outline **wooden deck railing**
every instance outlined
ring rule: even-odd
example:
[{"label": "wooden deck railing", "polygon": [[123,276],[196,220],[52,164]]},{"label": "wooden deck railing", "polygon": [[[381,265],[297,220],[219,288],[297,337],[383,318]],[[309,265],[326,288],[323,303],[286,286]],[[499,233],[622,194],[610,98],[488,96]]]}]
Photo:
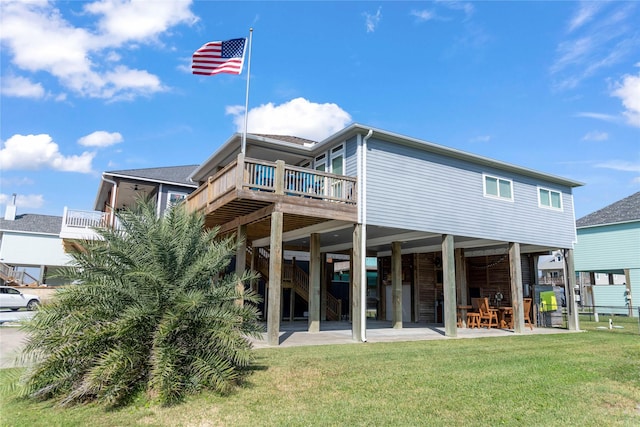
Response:
[{"label": "wooden deck railing", "polygon": [[98,237],[94,230],[96,228],[113,226],[117,228],[119,224],[116,217],[110,212],[91,211],[68,209],[65,207],[64,211],[60,237],[73,239],[76,238],[96,238]]},{"label": "wooden deck railing", "polygon": [[328,173],[305,168],[288,165],[281,161],[271,162],[248,158],[240,154],[238,158],[214,175],[208,178],[206,183],[202,185],[187,197],[187,203],[190,209],[199,210],[233,190],[245,190],[270,192],[295,197],[302,197],[319,200],[355,205],[357,201],[356,186],[357,178]]},{"label": "wooden deck railing", "polygon": [[40,284],[39,280],[32,276],[24,270],[19,270],[14,267],[4,263],[0,263],[0,277],[4,282],[4,283],[9,285],[28,286],[39,286]]}]

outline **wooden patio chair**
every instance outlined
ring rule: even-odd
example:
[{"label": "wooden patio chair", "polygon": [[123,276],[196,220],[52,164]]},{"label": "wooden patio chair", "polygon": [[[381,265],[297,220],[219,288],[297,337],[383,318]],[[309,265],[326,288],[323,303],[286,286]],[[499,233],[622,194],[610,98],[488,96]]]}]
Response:
[{"label": "wooden patio chair", "polygon": [[533,324],[531,318],[531,314],[532,298],[524,298],[523,301],[524,323],[525,327],[527,325],[529,326],[532,331],[533,329]]},{"label": "wooden patio chair", "polygon": [[488,298],[480,298],[479,312],[479,316],[480,326],[485,326],[488,328],[499,327],[497,310],[489,308]]}]

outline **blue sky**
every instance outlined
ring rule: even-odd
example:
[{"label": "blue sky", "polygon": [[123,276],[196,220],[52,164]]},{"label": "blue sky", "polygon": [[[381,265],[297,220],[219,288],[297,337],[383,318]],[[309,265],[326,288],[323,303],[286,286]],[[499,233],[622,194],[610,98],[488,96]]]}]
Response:
[{"label": "blue sky", "polygon": [[191,54],[205,42],[248,36],[253,26],[249,111],[249,132],[290,134],[320,141],[353,121],[586,183],[574,192],[577,219],[640,190],[640,2],[300,2],[128,1],[118,0],[50,2],[1,1],[0,206],[2,213],[13,192],[17,194],[18,213],[62,214],[64,207],[92,210],[102,171],[201,163],[243,125],[247,69],[240,75],[195,76],[190,73]]}]

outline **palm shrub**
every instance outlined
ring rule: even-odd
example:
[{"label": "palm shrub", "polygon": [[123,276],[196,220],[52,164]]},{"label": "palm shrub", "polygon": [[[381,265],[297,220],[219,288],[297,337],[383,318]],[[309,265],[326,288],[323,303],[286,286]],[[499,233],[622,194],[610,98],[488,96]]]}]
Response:
[{"label": "palm shrub", "polygon": [[31,367],[24,376],[24,394],[35,398],[57,399],[63,404],[95,401],[113,406],[125,404],[143,390],[165,405],[180,401],[185,395],[204,389],[226,392],[236,385],[252,361],[250,337],[257,337],[262,330],[256,306],[259,297],[250,291],[243,293],[245,304],[237,304],[236,280],[251,280],[249,272],[239,279],[235,274],[224,274],[236,249],[233,238],[216,239],[216,230],[204,230],[204,215],[188,212],[180,205],[157,219],[153,202],[141,201],[136,208],[118,213],[120,229],[102,228],[96,230],[103,240],[82,241],[82,250],[72,254],[74,262],[62,274],[76,284],[59,291],[52,302],[43,306],[25,327],[29,335],[23,355]]}]

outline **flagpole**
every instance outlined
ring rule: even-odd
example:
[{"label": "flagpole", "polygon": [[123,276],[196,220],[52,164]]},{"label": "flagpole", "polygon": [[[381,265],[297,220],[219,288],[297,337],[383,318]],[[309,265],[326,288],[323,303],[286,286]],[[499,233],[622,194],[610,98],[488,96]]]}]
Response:
[{"label": "flagpole", "polygon": [[253,28],[250,28],[249,42],[248,51],[248,56],[247,79],[246,91],[245,106],[244,129],[242,138],[241,153],[245,155],[246,147],[247,126],[248,122],[248,106],[249,98],[250,76],[251,57],[252,41],[252,36]]}]

